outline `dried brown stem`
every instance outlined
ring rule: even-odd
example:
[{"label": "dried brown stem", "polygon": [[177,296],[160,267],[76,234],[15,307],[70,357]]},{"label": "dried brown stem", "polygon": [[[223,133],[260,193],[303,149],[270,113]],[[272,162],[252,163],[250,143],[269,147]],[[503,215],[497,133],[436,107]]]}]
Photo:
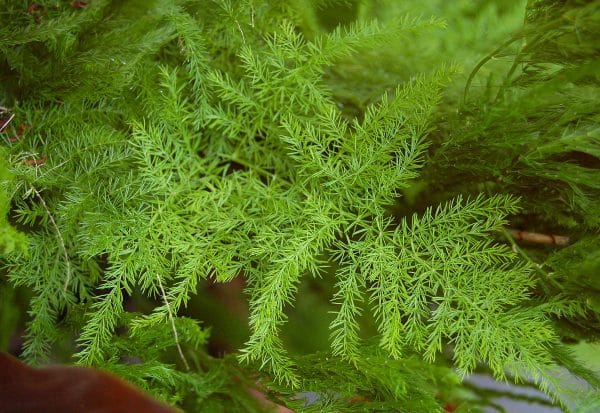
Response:
[{"label": "dried brown stem", "polygon": [[517,241],[522,241],[542,244],[564,246],[568,245],[570,241],[569,237],[556,235],[539,233],[508,229],[508,233]]}]

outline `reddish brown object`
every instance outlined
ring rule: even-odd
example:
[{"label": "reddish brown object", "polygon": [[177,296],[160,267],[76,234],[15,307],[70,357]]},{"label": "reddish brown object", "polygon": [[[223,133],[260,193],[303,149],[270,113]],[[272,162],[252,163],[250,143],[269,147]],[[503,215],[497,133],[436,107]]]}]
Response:
[{"label": "reddish brown object", "polygon": [[27,13],[30,14],[34,14],[34,12],[43,10],[43,6],[37,3],[32,3],[27,9]]},{"label": "reddish brown object", "polygon": [[46,161],[47,158],[44,154],[41,158],[37,159],[30,159],[22,162],[22,165],[39,166],[44,165]]},{"label": "reddish brown object", "polygon": [[76,8],[83,8],[88,6],[89,4],[88,2],[80,1],[73,1],[69,4],[73,7]]},{"label": "reddish brown object", "polygon": [[444,406],[444,410],[448,412],[454,412],[458,407],[458,405],[457,404],[448,402]]},{"label": "reddish brown object", "polygon": [[41,23],[41,16],[45,11],[45,7],[37,3],[31,3],[27,9],[27,13],[31,15],[37,23]]},{"label": "reddish brown object", "polygon": [[545,234],[518,230],[508,230],[509,234],[518,241],[523,241],[542,244],[564,246],[568,245],[570,241],[569,237],[549,234]]},{"label": "reddish brown object", "polygon": [[176,413],[176,410],[153,399],[136,388],[115,376],[91,368],[54,366],[38,369],[30,367],[6,353],[0,353],[0,412],[5,413],[132,413],[136,412],[151,413]]},{"label": "reddish brown object", "polygon": [[264,407],[273,413],[295,413],[294,411],[286,407],[273,402],[266,397],[260,390],[253,388],[248,388],[247,392],[254,398]]},{"label": "reddish brown object", "polygon": [[20,140],[21,137],[26,130],[29,129],[29,126],[27,126],[23,123],[20,124],[15,136],[10,137],[9,140],[12,143],[14,143]]},{"label": "reddish brown object", "polygon": [[358,395],[354,395],[350,400],[349,402],[350,404],[363,403],[368,401],[368,399],[363,396]]}]

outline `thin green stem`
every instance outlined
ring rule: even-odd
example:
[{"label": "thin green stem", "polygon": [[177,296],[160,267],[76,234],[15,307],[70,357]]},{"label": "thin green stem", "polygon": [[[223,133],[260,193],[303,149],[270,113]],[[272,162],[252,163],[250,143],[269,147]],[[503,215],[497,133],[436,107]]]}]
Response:
[{"label": "thin green stem", "polygon": [[514,251],[518,253],[527,261],[531,263],[542,280],[553,287],[558,290],[562,290],[562,286],[547,273],[539,264],[532,260],[526,252],[521,248],[518,245],[514,239],[507,230],[503,227],[500,231],[510,243]]}]

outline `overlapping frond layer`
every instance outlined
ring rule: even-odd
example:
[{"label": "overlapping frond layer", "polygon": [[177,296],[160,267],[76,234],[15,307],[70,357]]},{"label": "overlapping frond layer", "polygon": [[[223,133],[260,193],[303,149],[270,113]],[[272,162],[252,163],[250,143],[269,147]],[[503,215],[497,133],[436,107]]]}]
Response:
[{"label": "overlapping frond layer", "polygon": [[[597,230],[600,207],[599,179],[600,155],[598,120],[599,104],[597,97],[600,93],[598,75],[600,68],[599,51],[600,13],[596,2],[531,1],[527,10],[526,23],[521,31],[480,62],[479,69],[498,57],[509,58],[513,61],[497,81],[489,80],[480,94],[471,82],[467,84],[464,104],[459,115],[449,117],[451,135],[441,137],[441,145],[433,157],[427,177],[435,191],[452,191],[457,188],[479,192],[483,186],[489,191],[502,190],[521,195],[525,212],[532,215],[543,225],[578,231],[588,228]],[[435,182],[435,176],[446,175],[443,190]],[[478,73],[476,68],[469,81]]]}]

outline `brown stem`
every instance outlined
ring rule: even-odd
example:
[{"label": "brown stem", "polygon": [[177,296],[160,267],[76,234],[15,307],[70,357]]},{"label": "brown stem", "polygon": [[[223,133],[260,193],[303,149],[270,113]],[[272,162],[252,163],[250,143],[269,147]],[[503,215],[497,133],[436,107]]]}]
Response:
[{"label": "brown stem", "polygon": [[549,234],[545,234],[525,231],[508,229],[508,233],[517,241],[523,241],[542,244],[564,246],[568,245],[570,241],[569,237]]}]

